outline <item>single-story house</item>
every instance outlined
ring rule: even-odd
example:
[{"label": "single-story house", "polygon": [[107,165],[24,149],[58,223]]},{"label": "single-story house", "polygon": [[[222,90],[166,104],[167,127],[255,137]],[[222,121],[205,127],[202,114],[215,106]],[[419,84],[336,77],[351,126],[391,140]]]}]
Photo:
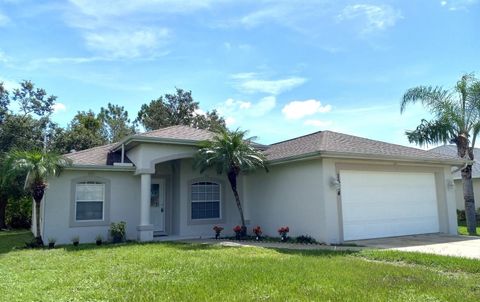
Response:
[{"label": "single-story house", "polygon": [[[335,243],[351,240],[439,232],[457,235],[456,204],[452,167],[464,164],[458,158],[407,147],[329,131],[322,131],[266,146],[258,145],[267,157],[270,171],[259,170],[253,173],[241,175],[238,186],[249,231],[259,224],[266,235],[278,236],[277,229],[282,226],[290,226],[290,236],[309,235],[322,242]],[[58,243],[68,243],[72,237],[79,236],[81,242],[93,242],[98,234],[107,239],[110,222],[126,221],[127,226],[127,239],[145,241],[168,239],[210,237],[214,235],[212,227],[216,225],[222,226],[226,235],[233,234],[232,228],[241,222],[227,178],[210,170],[202,174],[193,169],[192,159],[197,151],[198,142],[213,138],[214,133],[185,126],[174,126],[130,136],[117,143],[66,154],[74,163],[58,177],[51,177],[41,208],[41,233],[44,238],[56,238]]]},{"label": "single-story house", "polygon": [[[472,177],[474,193],[477,208],[480,208],[480,203],[476,200],[480,200],[480,162],[478,161],[480,158],[480,149],[474,147],[474,159],[475,161],[472,166]],[[454,168],[453,177],[455,186],[457,209],[461,210],[465,210],[465,204],[463,194],[463,185],[462,181],[461,172],[458,168]],[[428,151],[434,152],[453,157],[458,157],[457,148],[455,145],[443,145],[431,149]]]}]

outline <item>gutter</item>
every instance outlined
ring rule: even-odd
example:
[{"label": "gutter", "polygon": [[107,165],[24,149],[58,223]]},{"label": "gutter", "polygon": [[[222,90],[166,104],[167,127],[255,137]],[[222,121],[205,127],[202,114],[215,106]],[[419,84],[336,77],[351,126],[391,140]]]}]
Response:
[{"label": "gutter", "polygon": [[66,167],[65,170],[69,170],[96,171],[110,171],[127,172],[132,171],[132,172],[136,171],[136,167],[134,166],[124,166],[104,165],[74,165],[70,167]]},{"label": "gutter", "polygon": [[364,155],[356,153],[332,152],[323,152],[317,151],[309,153],[270,161],[266,162],[273,165],[296,161],[303,160],[318,158],[334,158],[347,159],[370,160],[395,161],[408,162],[415,162],[431,164],[451,165],[453,166],[462,167],[467,164],[474,162],[472,161],[465,162],[464,160],[450,159],[452,160],[446,159],[445,160],[439,159],[423,159],[408,157],[396,157],[373,155]]}]

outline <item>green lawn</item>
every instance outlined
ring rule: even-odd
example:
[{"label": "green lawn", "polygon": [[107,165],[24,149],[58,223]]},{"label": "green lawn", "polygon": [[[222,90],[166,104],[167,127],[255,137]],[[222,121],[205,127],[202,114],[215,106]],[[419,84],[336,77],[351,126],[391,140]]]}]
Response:
[{"label": "green lawn", "polygon": [[[468,235],[468,233],[466,225],[466,221],[458,221],[458,231],[460,235]],[[480,236],[480,224],[478,221],[477,224],[477,236]]]},{"label": "green lawn", "polygon": [[0,232],[0,301],[206,301],[315,301],[480,301],[480,262],[475,260],[405,253],[367,250],[357,253],[309,251],[301,252],[248,247],[236,248],[170,243],[108,245],[100,247],[85,245],[75,248],[71,246],[49,250],[10,250],[14,246],[31,237],[27,232],[17,232],[15,236]]}]

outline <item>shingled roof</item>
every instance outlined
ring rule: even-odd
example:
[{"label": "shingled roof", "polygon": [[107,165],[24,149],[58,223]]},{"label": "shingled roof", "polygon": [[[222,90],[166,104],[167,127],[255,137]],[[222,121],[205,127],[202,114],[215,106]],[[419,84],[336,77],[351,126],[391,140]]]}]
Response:
[{"label": "shingled roof", "polygon": [[[457,151],[457,147],[454,145],[443,145],[430,149],[429,152],[441,154],[459,158]],[[475,178],[480,178],[480,162],[475,161],[472,167],[472,177]],[[478,160],[479,158],[480,160],[480,149],[478,148],[474,148],[474,159]],[[454,179],[461,179],[461,171],[458,171],[453,174]]]},{"label": "shingled roof", "polygon": [[425,161],[438,161],[447,160],[454,161],[458,159],[448,155],[438,154],[415,148],[398,145],[359,137],[330,131],[321,131],[307,135],[277,143],[270,145],[266,152],[267,159],[271,161],[283,160],[291,158],[301,157],[307,155],[334,153],[334,154],[357,155],[375,157],[398,159],[427,160]]},{"label": "shingled roof", "polygon": [[[347,156],[353,156],[374,157],[390,159],[405,159],[431,161],[440,161],[461,162],[458,158],[449,154],[436,153],[414,148],[402,146],[359,137],[328,131],[322,131],[266,146],[260,145],[264,151],[266,156],[269,161],[282,161],[312,155],[343,154]],[[74,165],[106,165],[112,151],[118,149],[121,144],[137,140],[141,140],[146,138],[161,141],[181,141],[193,143],[213,138],[215,134],[209,131],[185,126],[172,126],[156,130],[134,135],[127,138],[119,143],[107,145],[67,154],[65,156],[73,160]]]}]

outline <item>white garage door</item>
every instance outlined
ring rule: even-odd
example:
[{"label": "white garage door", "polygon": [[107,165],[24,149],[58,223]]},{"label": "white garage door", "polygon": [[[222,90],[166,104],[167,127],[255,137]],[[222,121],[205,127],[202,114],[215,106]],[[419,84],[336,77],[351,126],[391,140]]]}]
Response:
[{"label": "white garage door", "polygon": [[357,171],[340,171],[342,208],[344,240],[351,240],[386,237],[439,232],[439,223],[434,173],[414,173]]}]

